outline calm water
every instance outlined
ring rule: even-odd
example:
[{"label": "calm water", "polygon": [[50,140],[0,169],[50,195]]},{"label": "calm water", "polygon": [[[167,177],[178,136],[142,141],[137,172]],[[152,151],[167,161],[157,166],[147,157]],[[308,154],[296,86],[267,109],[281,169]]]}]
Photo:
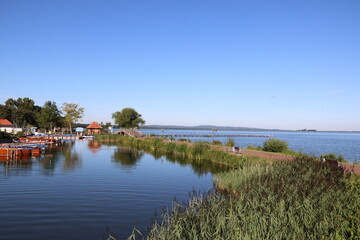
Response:
[{"label": "calm water", "polygon": [[140,231],[151,225],[151,221],[156,210],[159,214],[164,206],[170,206],[175,195],[178,201],[186,201],[191,190],[204,191],[212,188],[212,171],[217,171],[209,166],[192,166],[174,159],[168,159],[163,156],[153,156],[144,152],[116,146],[104,146],[92,141],[69,142],[65,147],[56,147],[47,149],[47,154],[43,157],[25,160],[10,164],[4,161],[0,162],[0,239],[25,239],[106,239],[106,226],[121,239],[127,239],[135,225]]},{"label": "calm water", "polygon": [[[193,141],[209,141],[218,140],[224,143],[229,139],[226,137],[216,137],[216,134],[246,134],[267,135],[271,135],[275,138],[287,141],[290,149],[318,156],[322,154],[332,153],[341,154],[352,163],[356,160],[360,161],[360,133],[321,132],[290,132],[268,131],[224,131],[220,130],[214,133],[214,138],[203,138],[197,137],[189,138]],[[209,130],[184,130],[166,129],[163,131],[159,129],[142,129],[143,133],[150,134],[152,133],[157,134],[212,134],[213,132]],[[234,139],[237,146],[242,147],[246,147],[250,145],[258,146],[262,146],[264,141],[268,140],[270,138],[258,137],[235,137]]]}]

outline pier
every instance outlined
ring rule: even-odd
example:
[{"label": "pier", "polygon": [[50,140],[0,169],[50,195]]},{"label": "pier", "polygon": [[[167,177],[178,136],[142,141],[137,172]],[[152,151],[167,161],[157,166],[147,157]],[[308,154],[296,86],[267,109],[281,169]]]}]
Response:
[{"label": "pier", "polygon": [[156,137],[262,137],[269,138],[273,136],[271,135],[265,135],[247,134],[155,134]]}]

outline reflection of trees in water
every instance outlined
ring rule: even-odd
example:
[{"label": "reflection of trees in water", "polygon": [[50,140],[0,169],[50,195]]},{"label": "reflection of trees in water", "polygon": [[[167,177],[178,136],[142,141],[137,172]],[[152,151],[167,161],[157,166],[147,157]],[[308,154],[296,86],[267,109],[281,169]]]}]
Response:
[{"label": "reflection of trees in water", "polygon": [[141,159],[144,154],[142,151],[137,150],[130,148],[122,147],[118,147],[118,148],[114,150],[114,154],[112,156],[112,161],[117,164],[120,164],[121,167],[130,168],[134,167],[135,164]]},{"label": "reflection of trees in water", "polygon": [[10,176],[25,176],[30,174],[33,169],[32,165],[32,161],[30,157],[31,156],[17,156],[16,158],[10,159],[11,158],[5,156],[1,156],[0,159],[0,163],[1,169],[0,171],[1,175]]},{"label": "reflection of trees in water", "polygon": [[183,166],[187,166],[188,165],[192,167],[192,169],[196,175],[201,176],[208,173],[216,174],[222,172],[226,171],[230,168],[217,164],[215,164],[209,161],[205,160],[201,160],[189,158],[171,154],[166,154],[168,155],[164,155],[168,161],[173,162],[175,162]]},{"label": "reflection of trees in water", "polygon": [[200,160],[192,158],[185,157],[174,154],[167,154],[160,151],[145,151],[148,153],[152,155],[156,160],[163,159],[164,159],[170,162],[177,163],[182,166],[191,166],[193,171],[196,175],[201,176],[205,174],[210,173],[214,174],[226,171],[230,168],[219,164],[216,164],[206,160]]},{"label": "reflection of trees in water", "polygon": [[79,153],[74,149],[75,143],[76,142],[70,141],[66,142],[64,142],[63,145],[59,146],[53,146],[49,145],[47,149],[46,148],[45,158],[43,162],[42,161],[43,167],[44,169],[49,170],[54,170],[57,164],[62,161],[63,165],[62,167],[65,171],[69,171],[74,170],[77,168],[81,167],[82,163],[82,159]]}]

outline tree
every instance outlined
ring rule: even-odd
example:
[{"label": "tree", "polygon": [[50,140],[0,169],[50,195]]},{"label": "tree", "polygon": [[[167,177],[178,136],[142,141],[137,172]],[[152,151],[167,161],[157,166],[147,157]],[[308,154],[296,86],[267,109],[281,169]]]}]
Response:
[{"label": "tree", "polygon": [[104,131],[109,132],[109,127],[113,127],[112,126],[111,122],[106,122],[105,125],[102,121],[100,124],[103,128]]},{"label": "tree", "polygon": [[51,101],[47,101],[41,109],[37,116],[38,118],[38,122],[40,127],[47,129],[52,129],[53,127],[61,125],[61,112],[58,108],[55,102]]},{"label": "tree", "polygon": [[64,103],[62,107],[62,112],[65,113],[64,120],[69,126],[70,130],[71,134],[72,132],[72,125],[74,124],[83,117],[84,112],[84,108],[79,108],[78,104],[68,103]]},{"label": "tree", "polygon": [[36,126],[38,125],[36,117],[36,114],[40,111],[40,107],[35,105],[35,103],[32,99],[26,98],[19,98],[16,100],[9,98],[5,103],[5,105],[0,105],[0,114],[1,118],[3,118],[7,119],[15,125],[21,126],[24,127],[31,125],[32,126]]},{"label": "tree", "polygon": [[116,123],[119,127],[128,128],[138,128],[140,124],[141,125],[145,123],[145,122],[141,117],[142,115],[138,113],[132,108],[125,108],[121,110],[123,111],[118,111],[112,114],[112,117],[115,121],[115,125]]}]

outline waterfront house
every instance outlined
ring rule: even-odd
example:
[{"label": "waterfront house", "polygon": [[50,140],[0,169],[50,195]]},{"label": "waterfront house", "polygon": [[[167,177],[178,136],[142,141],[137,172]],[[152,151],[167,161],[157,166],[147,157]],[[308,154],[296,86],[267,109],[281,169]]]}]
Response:
[{"label": "waterfront house", "polygon": [[85,128],[87,128],[87,133],[92,135],[96,134],[100,134],[102,129],[102,128],[97,122],[93,122]]},{"label": "waterfront house", "polygon": [[12,133],[14,128],[13,124],[9,121],[6,119],[0,119],[0,131],[6,131],[4,132]]}]

